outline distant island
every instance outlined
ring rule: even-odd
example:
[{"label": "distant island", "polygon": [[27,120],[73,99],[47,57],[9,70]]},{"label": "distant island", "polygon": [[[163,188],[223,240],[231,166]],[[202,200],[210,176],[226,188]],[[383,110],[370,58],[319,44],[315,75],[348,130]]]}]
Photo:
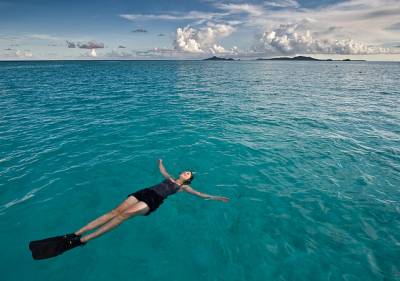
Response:
[{"label": "distant island", "polygon": [[[265,58],[258,58],[255,60],[262,60],[260,61],[267,60],[273,60],[292,61],[366,61],[364,60],[358,60],[344,59],[340,60],[328,59],[317,59],[312,57],[304,56],[296,56],[294,57],[285,57]],[[236,61],[236,60],[232,58],[228,58],[213,56],[202,60],[205,61]],[[236,59],[239,60],[241,59]]]},{"label": "distant island", "polygon": [[294,61],[366,61],[364,60],[357,60],[345,59],[341,60],[325,59],[317,59],[312,57],[304,56],[297,56],[293,57],[285,57],[267,58],[258,58],[255,60],[275,60]]},{"label": "distant island", "polygon": [[208,58],[202,60],[209,61],[207,60],[220,61],[234,61],[234,59],[232,58],[225,58],[215,56]]}]

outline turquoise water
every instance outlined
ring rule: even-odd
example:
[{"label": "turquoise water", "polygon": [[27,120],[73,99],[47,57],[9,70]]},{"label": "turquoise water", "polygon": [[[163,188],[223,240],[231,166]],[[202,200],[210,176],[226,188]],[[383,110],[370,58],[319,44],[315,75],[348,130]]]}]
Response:
[{"label": "turquoise water", "polygon": [[[34,280],[306,280],[400,280],[400,108],[400,64],[372,62],[300,62],[246,61],[224,62],[182,61],[73,62],[0,62],[0,239],[2,246],[0,260],[2,279],[7,281]],[[184,193],[173,194],[153,215],[133,218],[105,235],[53,259],[33,261],[27,246],[29,241],[76,230],[89,221],[118,205],[131,192],[160,182],[162,177],[157,168],[158,158],[163,158],[167,171],[176,176],[182,169],[193,169],[197,174],[192,186],[202,192],[230,197],[230,202],[209,201]]]}]

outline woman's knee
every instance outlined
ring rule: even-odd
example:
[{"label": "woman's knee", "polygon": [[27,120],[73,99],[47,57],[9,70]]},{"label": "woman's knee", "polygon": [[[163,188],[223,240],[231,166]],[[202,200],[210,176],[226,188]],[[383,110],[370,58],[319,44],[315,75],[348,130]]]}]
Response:
[{"label": "woman's knee", "polygon": [[127,212],[123,212],[119,213],[119,214],[115,216],[115,218],[121,221],[127,220],[128,219],[134,215],[134,214]]},{"label": "woman's knee", "polygon": [[117,209],[114,209],[108,213],[111,217],[115,217],[121,214],[123,212]]}]

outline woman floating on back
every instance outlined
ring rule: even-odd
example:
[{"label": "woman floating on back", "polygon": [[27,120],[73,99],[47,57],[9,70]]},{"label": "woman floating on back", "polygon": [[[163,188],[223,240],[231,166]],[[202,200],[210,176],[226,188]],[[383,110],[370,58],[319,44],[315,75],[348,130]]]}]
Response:
[{"label": "woman floating on back", "polygon": [[[77,231],[73,233],[30,242],[29,247],[32,252],[33,259],[43,259],[53,257],[59,255],[68,250],[78,246],[85,245],[88,241],[104,234],[117,226],[127,219],[140,215],[147,216],[157,209],[165,200],[169,196],[177,192],[185,191],[205,199],[217,200],[225,202],[229,201],[227,197],[209,195],[195,190],[189,185],[194,178],[193,171],[184,171],[179,174],[178,180],[169,175],[165,168],[161,159],[159,159],[158,163],[161,174],[164,176],[165,180],[158,184],[137,191],[128,195],[126,199],[118,206],[114,209],[89,223]],[[85,233],[98,227],[98,229],[89,234],[82,236]]]}]

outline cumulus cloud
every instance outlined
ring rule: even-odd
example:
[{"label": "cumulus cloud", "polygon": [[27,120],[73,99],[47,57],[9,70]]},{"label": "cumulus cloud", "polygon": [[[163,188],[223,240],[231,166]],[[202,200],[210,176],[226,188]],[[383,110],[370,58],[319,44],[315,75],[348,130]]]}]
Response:
[{"label": "cumulus cloud", "polygon": [[183,28],[178,28],[176,31],[176,37],[174,43],[174,48],[177,50],[192,53],[203,53],[207,52],[216,53],[221,53],[226,51],[223,47],[217,44],[216,41],[221,38],[225,37],[231,34],[236,28],[226,24],[218,24],[208,23],[207,25],[196,29],[190,26],[187,26]]},{"label": "cumulus cloud", "polygon": [[392,51],[387,48],[378,47],[366,45],[355,41],[351,39],[345,39],[337,40],[325,38],[316,38],[314,34],[309,30],[305,29],[302,24],[284,24],[270,31],[264,32],[261,37],[260,40],[261,45],[267,54],[296,54],[300,53],[307,54],[315,53],[324,54],[347,54],[351,55],[358,54],[376,54],[389,53]]},{"label": "cumulus cloud", "polygon": [[93,49],[91,50],[95,49],[104,48],[104,43],[99,43],[94,41],[90,41],[85,43],[78,42],[80,43],[77,43],[78,48],[85,49]]},{"label": "cumulus cloud", "polygon": [[[400,5],[399,0],[351,0],[320,6],[316,8],[301,8],[297,1],[289,0],[278,0],[276,1],[266,1],[261,4],[214,4],[214,6],[227,12],[230,15],[223,18],[231,20],[239,19],[243,23],[237,26],[238,30],[242,28],[259,29],[262,36],[257,35],[254,48],[256,53],[263,51],[267,53],[277,53],[284,54],[300,52],[313,53],[362,54],[380,54],[395,53],[399,50],[383,48],[398,40]],[[293,22],[298,24],[302,28],[291,26]],[[259,49],[259,43],[264,47]]]},{"label": "cumulus cloud", "polygon": [[88,50],[85,52],[80,54],[80,57],[91,58],[96,58],[98,56],[96,50],[97,49],[90,49],[92,50]]},{"label": "cumulus cloud", "polygon": [[[214,11],[167,12],[162,14],[130,14],[120,15],[121,17],[132,21],[143,20],[191,20],[190,24],[176,30],[173,49],[193,54],[230,52],[232,51],[220,45],[217,41],[226,35],[218,34],[215,27],[210,27],[206,22],[229,26],[249,36],[244,35],[245,40],[251,40],[251,32],[257,33],[253,46],[249,46],[248,52],[252,54],[258,54],[262,52],[274,54],[308,53],[369,54],[389,53],[398,50],[392,47],[398,40],[400,5],[399,0],[350,0],[327,4],[321,4],[314,8],[302,7],[297,0],[268,0],[259,4],[221,1],[211,1],[209,5],[215,7]],[[248,56],[247,52],[239,55]]]},{"label": "cumulus cloud", "polygon": [[225,48],[220,45],[216,44],[213,44],[209,49],[211,53],[215,54],[218,53],[224,53],[226,52]]},{"label": "cumulus cloud", "polygon": [[176,31],[176,38],[174,43],[175,45],[175,49],[195,53],[203,52],[200,45],[195,38],[198,31],[194,29],[189,26],[182,28],[178,28]]},{"label": "cumulus cloud", "polygon": [[73,48],[88,49],[92,50],[93,49],[97,49],[104,48],[104,43],[99,43],[94,41],[84,42],[79,42],[77,43],[70,41],[67,40],[66,43],[68,48]]},{"label": "cumulus cloud", "polygon": [[32,58],[33,56],[32,52],[31,52],[27,50],[21,51],[22,50],[18,50],[15,52],[15,56],[19,57],[20,58]]}]

